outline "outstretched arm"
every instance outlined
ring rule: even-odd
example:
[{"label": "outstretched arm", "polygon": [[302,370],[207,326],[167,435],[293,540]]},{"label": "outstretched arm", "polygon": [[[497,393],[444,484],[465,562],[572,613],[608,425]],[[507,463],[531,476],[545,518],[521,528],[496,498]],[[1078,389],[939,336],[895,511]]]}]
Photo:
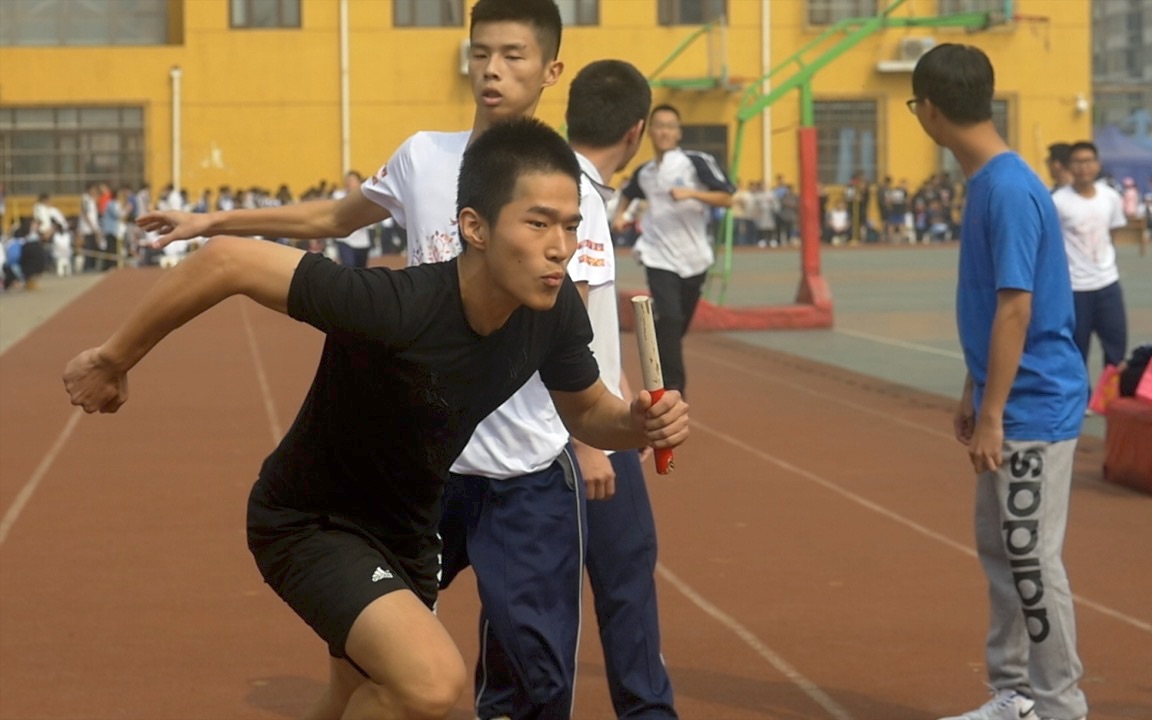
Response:
[{"label": "outstretched arm", "polygon": [[364,196],[361,190],[357,189],[339,200],[314,200],[267,208],[195,213],[176,211],[152,212],[139,217],[137,224],[144,230],[163,234],[153,244],[157,247],[162,247],[176,240],[227,234],[246,236],[263,236],[273,238],[319,238],[344,237],[359,229],[381,221],[390,216],[387,210]]},{"label": "outstretched arm", "polygon": [[688,199],[694,199],[709,205],[717,207],[731,207],[733,197],[732,193],[721,190],[701,190],[685,187],[676,187],[671,190],[672,197],[678,201]]},{"label": "outstretched arm", "polygon": [[591,446],[603,449],[620,450],[646,447],[673,448],[683,443],[688,434],[688,406],[677,391],[667,391],[658,403],[653,404],[649,393],[643,390],[630,405],[609,392],[598,379],[591,387],[579,392],[550,391],[551,396],[559,414],[573,436]]},{"label": "outstretched arm", "polygon": [[687,155],[693,166],[697,176],[704,189],[699,189],[688,187],[675,187],[670,191],[675,200],[680,201],[687,199],[694,199],[714,207],[730,207],[736,189],[712,156],[705,153],[689,151]]},{"label": "outstretched arm", "polygon": [[82,353],[69,362],[64,372],[64,384],[73,404],[81,406],[87,412],[115,412],[127,399],[126,373],[168,334],[230,296],[245,295],[278,312],[286,312],[289,289],[297,266],[304,255],[303,251],[270,242],[226,237],[220,237],[208,243],[170,271],[146,293],[128,318],[105,343]]}]

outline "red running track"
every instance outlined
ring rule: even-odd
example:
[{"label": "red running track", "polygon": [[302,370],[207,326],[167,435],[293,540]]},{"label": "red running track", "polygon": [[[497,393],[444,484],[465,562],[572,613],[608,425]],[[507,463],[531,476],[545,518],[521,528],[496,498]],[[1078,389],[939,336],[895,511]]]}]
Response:
[{"label": "red running track", "polygon": [[[322,686],[327,670],[323,644],[263,585],[244,545],[244,501],[259,464],[294,414],[315,368],[321,337],[314,331],[244,300],[230,300],[171,336],[131,375],[131,400],[117,415],[88,417],[68,405],[59,377],[67,358],[105,338],[160,271],[120,271],[100,283],[0,357],[0,720],[274,720],[298,716]],[[692,381],[694,433],[670,477],[648,477],[661,537],[659,584],[665,651],[682,718],[748,719],[927,720],[984,702],[982,646],[987,612],[983,578],[972,549],[970,475],[963,452],[951,437],[949,401],[712,335],[694,335],[685,344]],[[1152,719],[1152,499],[1101,481],[1101,443],[1086,438],[1080,450],[1066,554],[1077,605],[1086,690],[1094,719]],[[582,647],[576,718],[611,718],[594,623],[589,613]],[[468,574],[442,597],[441,616],[468,658],[474,657],[475,589]],[[455,718],[471,719],[466,696]]]}]

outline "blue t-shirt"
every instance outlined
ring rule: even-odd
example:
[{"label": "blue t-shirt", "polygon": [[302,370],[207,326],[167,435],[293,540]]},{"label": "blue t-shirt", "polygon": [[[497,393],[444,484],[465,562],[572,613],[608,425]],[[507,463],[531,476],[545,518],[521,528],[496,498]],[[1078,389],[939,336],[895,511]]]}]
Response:
[{"label": "blue t-shirt", "polygon": [[1016,153],[1006,153],[996,156],[970,178],[962,224],[957,297],[957,323],[968,370],[974,383],[974,400],[978,412],[987,379],[992,325],[997,307],[997,290],[1020,289],[1032,293],[1031,315],[1019,368],[1009,395],[1003,419],[1005,439],[1055,442],[1078,437],[1089,392],[1085,364],[1073,340],[1074,308],[1068,266],[1058,217],[1048,189]]}]

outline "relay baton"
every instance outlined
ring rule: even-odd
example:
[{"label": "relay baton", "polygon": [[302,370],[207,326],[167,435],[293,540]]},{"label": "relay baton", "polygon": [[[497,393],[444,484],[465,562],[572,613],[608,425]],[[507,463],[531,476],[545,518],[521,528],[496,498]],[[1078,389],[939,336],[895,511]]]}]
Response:
[{"label": "relay baton", "polygon": [[[635,318],[635,327],[641,363],[644,388],[650,393],[653,403],[658,402],[665,392],[654,323],[652,304],[650,296],[634,296],[632,300]],[[654,458],[657,474],[668,474],[673,468],[673,452],[670,448],[654,449]]]}]

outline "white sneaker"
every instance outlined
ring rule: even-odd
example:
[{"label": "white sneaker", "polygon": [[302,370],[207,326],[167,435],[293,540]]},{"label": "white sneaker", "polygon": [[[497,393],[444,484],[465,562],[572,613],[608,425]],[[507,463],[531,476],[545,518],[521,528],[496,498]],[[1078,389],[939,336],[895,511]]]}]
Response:
[{"label": "white sneaker", "polygon": [[1033,700],[1013,690],[1000,690],[995,693],[992,699],[980,707],[962,715],[940,718],[940,720],[1039,720],[1035,710],[1035,704]]}]

